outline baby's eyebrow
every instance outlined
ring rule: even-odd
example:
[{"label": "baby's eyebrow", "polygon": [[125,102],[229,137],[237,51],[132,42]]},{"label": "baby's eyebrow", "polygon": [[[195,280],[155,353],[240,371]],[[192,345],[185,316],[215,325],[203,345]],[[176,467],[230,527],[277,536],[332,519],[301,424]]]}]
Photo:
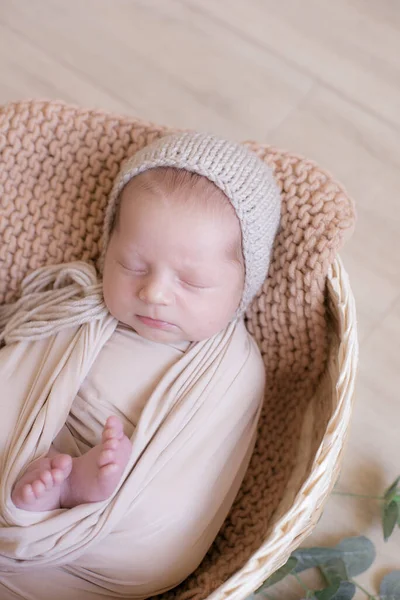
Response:
[{"label": "baby's eyebrow", "polygon": [[122,248],[122,253],[127,256],[132,257],[139,258],[144,260],[144,256],[141,254],[140,250],[137,245],[132,244],[128,244],[130,245],[124,245]]},{"label": "baby's eyebrow", "polygon": [[204,271],[204,270],[207,266],[206,264],[202,264],[193,262],[185,262],[184,264],[180,265],[178,265],[176,269],[180,274],[185,275],[197,275]]}]

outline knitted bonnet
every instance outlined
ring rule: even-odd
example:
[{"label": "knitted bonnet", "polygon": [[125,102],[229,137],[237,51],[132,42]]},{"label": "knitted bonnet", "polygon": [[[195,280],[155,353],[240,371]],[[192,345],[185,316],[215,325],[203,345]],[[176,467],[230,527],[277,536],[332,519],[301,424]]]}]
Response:
[{"label": "knitted bonnet", "polygon": [[183,132],[163,137],[141,149],[125,162],[115,180],[106,210],[103,237],[102,265],[109,240],[119,199],[123,189],[132,178],[147,170],[159,167],[169,167],[186,170],[205,177],[215,184],[226,196],[234,208],[241,225],[242,239],[242,249],[245,267],[245,279],[243,292],[237,315],[243,314],[263,284],[268,272],[272,249],[280,218],[280,194],[271,170],[256,154],[239,144],[217,138],[208,134],[189,132]]}]

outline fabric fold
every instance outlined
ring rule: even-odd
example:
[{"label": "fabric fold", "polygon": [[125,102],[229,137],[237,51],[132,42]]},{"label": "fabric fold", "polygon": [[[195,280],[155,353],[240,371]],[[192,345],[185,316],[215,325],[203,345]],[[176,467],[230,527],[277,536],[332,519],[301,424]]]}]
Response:
[{"label": "fabric fold", "polygon": [[[41,567],[50,576],[56,572],[68,573],[72,588],[75,579],[84,580],[100,590],[107,590],[119,597],[140,597],[154,594],[177,584],[198,566],[217,534],[237,494],[252,452],[263,398],[264,374],[262,359],[242,320],[234,320],[224,330],[208,340],[190,345],[160,380],[148,398],[132,435],[132,453],[120,483],[112,496],[106,501],[40,513],[20,510],[12,503],[11,492],[14,484],[31,461],[46,454],[54,439],[61,436],[75,399],[99,352],[115,333],[117,323],[109,314],[75,327],[63,328],[51,337],[12,343],[1,349],[0,376],[2,387],[0,430],[1,477],[0,518],[0,574],[21,574]],[[80,411],[81,419],[86,420],[85,411]]]}]

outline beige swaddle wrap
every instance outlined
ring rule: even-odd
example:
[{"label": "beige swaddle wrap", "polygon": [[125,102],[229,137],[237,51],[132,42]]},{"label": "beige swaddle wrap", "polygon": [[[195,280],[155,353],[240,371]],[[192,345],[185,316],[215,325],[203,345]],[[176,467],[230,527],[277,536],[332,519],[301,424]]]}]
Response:
[{"label": "beige swaddle wrap", "polygon": [[[117,322],[108,312],[103,300],[101,283],[94,268],[84,263],[44,267],[27,276],[22,285],[22,298],[13,305],[0,307],[0,340],[7,344],[0,352],[1,411],[0,418],[1,487],[0,508],[0,598],[34,600],[94,600],[98,598],[141,598],[160,593],[178,584],[197,568],[215,539],[236,497],[251,457],[263,400],[265,369],[260,353],[241,318],[265,279],[280,217],[280,196],[270,168],[254,154],[242,146],[206,134],[179,133],[154,142],[129,158],[115,179],[104,217],[102,252],[98,265],[101,272],[123,187],[134,177],[146,170],[158,167],[180,168],[208,178],[230,201],[240,222],[245,275],[241,301],[229,325],[208,340],[189,344],[180,357],[175,357],[144,400],[132,432],[132,454],[117,489],[107,501],[44,512],[29,512],[16,508],[11,499],[12,488],[30,461],[47,454],[53,441],[60,452],[80,452],[95,442],[108,415],[116,411],[126,417],[132,408],[129,394],[115,399],[115,404],[85,401],[82,388],[103,349],[116,332]],[[160,373],[156,353],[138,356],[144,367],[135,371],[138,378]],[[135,361],[134,344],[121,360]],[[110,378],[117,376],[109,360]],[[131,387],[141,387],[139,378]],[[92,439],[83,439],[91,429]]]},{"label": "beige swaddle wrap", "polygon": [[[117,322],[99,306],[98,316],[82,325],[62,328],[57,334],[32,341],[10,343],[0,350],[1,408],[0,429],[1,476],[0,525],[0,597],[5,600],[9,598],[49,599],[136,598],[155,594],[175,585],[197,567],[215,538],[235,498],[252,452],[264,388],[264,367],[258,350],[241,319],[232,321],[223,331],[206,341],[192,344],[158,382],[144,407],[132,436],[132,454],[120,484],[114,494],[106,501],[40,513],[15,508],[10,496],[13,485],[29,462],[47,453],[54,438],[62,436],[63,428],[79,390],[101,350],[115,332]],[[40,338],[40,315],[27,314],[18,325],[21,339],[26,325]],[[74,282],[75,302],[85,298],[85,285]],[[99,425],[104,421],[104,409],[99,403]],[[80,271],[79,262],[71,269],[76,276]],[[56,302],[53,308],[59,318],[60,303]],[[84,426],[85,413],[83,409],[80,414]],[[91,405],[91,419],[97,406]],[[97,289],[93,279],[91,289]]]}]

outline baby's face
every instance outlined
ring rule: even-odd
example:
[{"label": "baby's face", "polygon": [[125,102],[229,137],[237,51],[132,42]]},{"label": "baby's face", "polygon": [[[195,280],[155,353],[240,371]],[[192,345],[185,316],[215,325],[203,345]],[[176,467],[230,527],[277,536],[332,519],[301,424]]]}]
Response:
[{"label": "baby's face", "polygon": [[134,179],[123,191],[118,225],[114,229],[106,255],[103,279],[104,298],[110,313],[118,320],[131,327],[140,335],[150,340],[165,343],[180,341],[200,341],[211,337],[225,327],[233,317],[241,299],[244,280],[244,267],[234,256],[233,250],[240,234],[240,226],[234,214],[213,214],[201,206],[185,205],[180,202],[165,202],[151,190],[143,190],[135,194]]}]

